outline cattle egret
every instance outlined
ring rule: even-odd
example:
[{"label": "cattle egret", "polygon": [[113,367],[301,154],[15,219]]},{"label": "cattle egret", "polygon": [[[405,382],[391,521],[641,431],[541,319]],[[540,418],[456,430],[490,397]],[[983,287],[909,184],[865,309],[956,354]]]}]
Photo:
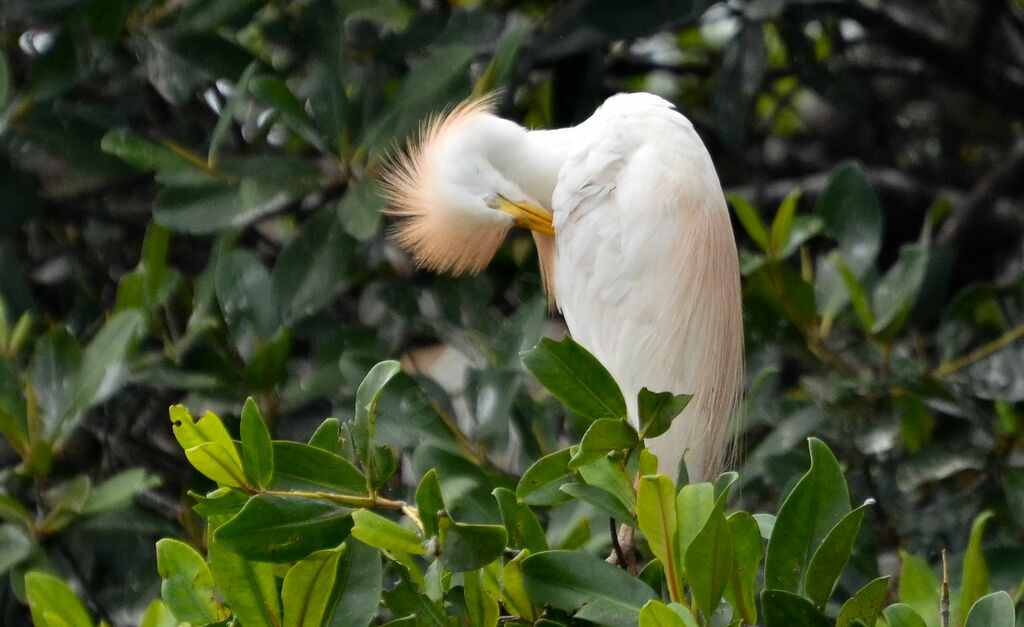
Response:
[{"label": "cattle egret", "polygon": [[399,217],[393,236],[421,267],[454,274],[479,272],[486,266],[513,226],[532,230],[548,300],[564,315],[570,335],[603,363],[626,395],[629,420],[637,426],[637,395],[642,388],[694,395],[688,407],[665,434],[648,440],[647,446],[659,459],[659,471],[674,478],[683,455],[691,480],[710,479],[724,467],[729,441],[729,421],[738,403],[743,376],[743,339],[738,261],[727,205],[710,156],[691,123],[666,100],[648,93],[610,96],[587,120],[572,128],[532,131],[492,114],[493,99],[472,99],[427,123],[405,153],[390,164],[383,178],[392,214]]}]

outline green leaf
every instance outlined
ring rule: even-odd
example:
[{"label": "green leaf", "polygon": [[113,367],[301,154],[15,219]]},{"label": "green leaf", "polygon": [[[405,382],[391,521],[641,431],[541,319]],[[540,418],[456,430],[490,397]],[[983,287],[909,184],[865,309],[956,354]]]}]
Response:
[{"label": "green leaf", "polygon": [[242,468],[238,465],[235,459],[237,455],[233,445],[230,449],[224,448],[221,444],[213,442],[206,442],[184,451],[190,463],[205,476],[223,486],[240,487],[247,486]]},{"label": "green leaf", "polygon": [[100,147],[103,152],[113,155],[139,169],[147,171],[157,171],[196,170],[195,164],[166,146],[152,143],[134,136],[128,129],[111,130],[102,137]]},{"label": "green leaf", "polygon": [[514,614],[530,622],[536,621],[541,612],[530,600],[523,581],[522,562],[532,554],[529,550],[524,549],[514,558],[506,563],[502,570],[501,579],[503,594],[503,603]]},{"label": "green leaf", "polygon": [[240,229],[282,208],[293,199],[295,193],[275,184],[264,183],[251,179],[243,179],[238,186],[222,182],[206,182],[196,185],[165,185],[153,200],[153,218],[157,223],[174,231],[198,235],[207,235],[230,229]]},{"label": "green leaf", "polygon": [[769,249],[769,245],[767,232],[764,224],[756,209],[742,197],[736,194],[727,194],[727,197],[734,210],[741,224],[754,242],[766,253]]},{"label": "green leaf", "polygon": [[215,535],[208,548],[209,566],[215,582],[236,620],[247,626],[273,627],[280,625],[282,610],[274,574],[274,566],[268,563],[248,560],[218,541]]},{"label": "green leaf", "polygon": [[568,468],[568,464],[572,456],[569,449],[564,449],[543,457],[532,464],[521,477],[516,488],[516,497],[526,504],[535,506],[552,505],[566,502],[572,498],[558,489],[561,485],[572,480],[572,473]]},{"label": "green leaf", "polygon": [[89,515],[120,508],[130,505],[136,495],[152,487],[159,485],[160,481],[156,476],[147,475],[145,470],[141,468],[137,468],[124,471],[108,479],[101,484],[92,488],[86,499],[82,510],[83,514]]},{"label": "green leaf", "polygon": [[972,608],[975,602],[989,592],[989,572],[982,552],[981,545],[985,527],[994,514],[993,510],[987,510],[980,513],[973,521],[968,546],[964,558],[961,588],[961,612],[966,612],[968,608]]},{"label": "green leaf", "polygon": [[343,552],[338,563],[336,581],[325,618],[325,625],[332,627],[367,627],[377,614],[382,590],[382,568],[380,552],[349,537],[343,546]]},{"label": "green leaf", "polygon": [[321,491],[341,494],[358,495],[366,495],[366,477],[344,458],[319,448],[297,442],[285,441],[272,441],[275,469],[274,476],[270,487],[275,490],[296,491]]},{"label": "green leaf", "polygon": [[424,532],[427,538],[438,535],[438,514],[445,509],[438,473],[435,469],[430,469],[422,478],[415,493],[415,499],[420,519],[424,527]]},{"label": "green leaf", "polygon": [[498,624],[499,614],[498,602],[487,594],[484,589],[483,574],[481,570],[474,570],[463,573],[464,598],[469,624],[475,627],[494,627]]},{"label": "green leaf", "polygon": [[662,475],[640,477],[637,495],[637,520],[639,529],[647,539],[652,553],[663,565],[672,601],[682,601],[684,597],[682,564],[678,557],[681,553],[677,546],[677,522],[674,484],[669,478]]},{"label": "green leaf", "polygon": [[730,515],[727,519],[729,526],[733,549],[733,567],[729,583],[724,594],[733,609],[733,615],[741,617],[750,625],[757,624],[757,610],[755,602],[755,580],[763,553],[762,539],[757,521],[749,513],[740,511]]},{"label": "green leaf", "polygon": [[201,515],[207,517],[216,516],[233,516],[238,513],[251,496],[242,490],[233,488],[219,487],[204,496],[191,491],[188,493],[197,501],[192,510]]},{"label": "green leaf", "polygon": [[805,578],[806,595],[818,608],[823,610],[830,599],[839,577],[850,558],[867,506],[874,503],[870,501],[846,514],[831,530],[814,553],[807,567]]},{"label": "green leaf", "polygon": [[[908,605],[900,603],[895,603],[885,608],[883,614],[890,627],[926,627],[926,623],[917,612]],[[932,613],[938,613],[933,611]]]},{"label": "green leaf", "polygon": [[[208,411],[202,417],[194,419],[186,408],[181,405],[170,406],[169,413],[175,437],[184,451],[205,443],[216,443],[226,450],[234,452],[234,445],[231,438],[219,417]],[[235,450],[234,460],[239,468],[241,468],[241,459]]]},{"label": "green leaf", "polygon": [[10,67],[5,54],[0,51],[0,109],[4,108],[10,98],[12,81]]},{"label": "green leaf", "polygon": [[477,80],[473,89],[473,95],[483,95],[489,93],[505,84],[515,68],[519,53],[527,39],[531,29],[527,22],[510,23],[508,28],[497,45],[493,56],[487,67]]},{"label": "green leaf", "polygon": [[139,623],[140,627],[178,627],[179,622],[164,602],[160,599],[154,599],[147,607],[143,614]]},{"label": "green leaf", "polygon": [[678,523],[678,548],[680,557],[683,555],[693,540],[704,526],[715,506],[714,486],[709,483],[685,484],[679,491],[676,497],[676,516]]},{"label": "green leaf", "polygon": [[33,622],[38,627],[92,627],[93,623],[84,606],[63,580],[43,572],[33,571],[25,574],[25,591]]},{"label": "green leaf", "polygon": [[831,255],[828,260],[835,265],[846,287],[853,308],[864,329],[871,330],[876,326],[875,316],[868,301],[865,289],[849,266],[837,255]]},{"label": "green leaf", "polygon": [[[77,391],[74,381],[81,369],[82,352],[78,343],[66,329],[59,327],[50,330],[37,341],[31,360],[31,376],[32,388],[40,410],[39,417],[43,426],[43,437],[49,440],[55,437],[64,421],[73,417],[75,398]],[[15,434],[26,424],[25,405],[20,393],[20,385],[4,392],[6,373],[6,362],[0,358],[0,394],[8,399],[0,399],[0,430],[4,430],[4,413],[9,416],[8,420],[14,420]],[[17,447],[18,440],[7,436]]]},{"label": "green leaf", "polygon": [[580,467],[578,471],[585,483],[603,489],[617,499],[623,507],[630,511],[636,511],[636,498],[633,491],[633,479],[618,464],[607,458],[601,458],[587,465]]},{"label": "green leaf", "polygon": [[271,436],[254,400],[250,396],[245,402],[241,415],[240,431],[242,446],[242,451],[241,455],[246,478],[251,485],[265,488],[270,482],[273,476],[274,462]]},{"label": "green leaf", "polygon": [[802,194],[802,189],[794,188],[785,198],[780,205],[770,229],[769,248],[770,254],[777,257],[788,241],[793,225],[798,202]]},{"label": "green leaf", "polygon": [[210,144],[207,156],[207,163],[212,168],[216,168],[219,153],[223,140],[227,135],[235,121],[235,115],[246,94],[246,87],[252,77],[259,68],[259,62],[253,61],[245,69],[235,83],[233,92],[221,110],[216,124],[210,136]]},{"label": "green leaf", "polygon": [[[518,502],[514,493],[506,488],[496,488],[492,493],[497,501],[502,520],[508,535],[508,542],[510,546],[523,549],[527,549],[534,553],[547,550],[548,546],[544,530],[533,511],[527,505]],[[577,484],[564,484],[563,488],[570,487]]]},{"label": "green leaf", "polygon": [[283,627],[321,627],[337,576],[338,563],[342,553],[342,548],[314,552],[291,567],[285,575],[281,593],[284,614]]},{"label": "green leaf", "polygon": [[529,556],[523,563],[524,584],[532,600],[538,604],[545,604],[567,612],[573,612],[575,618],[605,625],[636,625],[642,607],[655,596],[654,591],[644,583],[623,570],[605,562],[599,558],[582,552],[562,551],[549,551]]},{"label": "green leaf", "polygon": [[808,600],[795,594],[781,590],[766,590],[761,593],[762,606],[765,620],[765,627],[793,627],[798,625],[802,627],[829,627],[829,622],[823,614]]},{"label": "green leaf", "polygon": [[841,470],[834,456],[825,444],[816,438],[808,438],[811,457],[811,467],[795,486],[781,506],[776,521],[775,529],[785,529],[786,533],[773,533],[767,547],[765,562],[765,589],[782,590],[802,594],[805,589],[805,574],[815,551],[835,526],[850,510],[848,489]]},{"label": "green leaf", "polygon": [[373,367],[360,384],[356,392],[355,419],[351,431],[355,437],[354,444],[358,452],[365,471],[373,487],[380,486],[379,462],[377,458],[374,439],[378,412],[378,405],[385,386],[396,375],[401,372],[401,365],[395,360],[379,362]]},{"label": "green leaf", "polygon": [[0,576],[16,566],[31,555],[35,545],[34,540],[25,528],[11,523],[0,524]]},{"label": "green leaf", "polygon": [[[76,384],[76,393],[69,414],[78,414],[94,404],[104,401],[117,391],[124,379],[127,369],[125,362],[127,355],[143,326],[142,314],[136,310],[126,310],[116,314],[107,321],[84,350]],[[62,437],[70,436],[70,425],[66,423],[59,428]]]},{"label": "green leaf", "polygon": [[383,213],[386,203],[380,185],[374,178],[365,177],[351,183],[344,196],[338,201],[335,211],[344,231],[357,240],[362,242],[369,241],[378,234],[382,223]]},{"label": "green leaf", "polygon": [[348,537],[353,524],[350,514],[352,510],[326,500],[292,496],[287,497],[267,494],[259,494],[251,498],[237,515],[217,529],[214,535],[215,539],[249,560],[275,562],[288,562],[303,558],[315,551],[336,546]]},{"label": "green leaf", "polygon": [[25,506],[13,497],[0,492],[0,520],[7,520],[21,523],[26,529],[31,527],[35,522],[34,516],[29,512]]},{"label": "green leaf", "polygon": [[718,502],[701,529],[689,544],[684,553],[684,564],[687,578],[694,601],[703,614],[710,619],[717,609],[722,596],[731,578],[733,563],[732,539],[728,524],[723,512],[724,498]]},{"label": "green leaf", "polygon": [[341,456],[342,447],[341,443],[340,424],[338,418],[326,418],[309,439],[308,444],[313,447]]},{"label": "green leaf", "polygon": [[284,122],[308,143],[322,152],[328,152],[327,148],[323,141],[321,132],[307,114],[303,106],[290,90],[284,81],[274,76],[258,75],[249,80],[248,89],[255,97],[274,107],[279,111]]},{"label": "green leaf", "polygon": [[872,295],[872,303],[877,318],[872,329],[874,333],[888,332],[891,336],[898,332],[907,318],[923,284],[930,257],[928,248],[920,244],[903,246],[897,261],[877,284]]},{"label": "green leaf", "polygon": [[281,326],[278,313],[271,296],[270,278],[263,264],[255,255],[243,250],[234,250],[217,259],[214,278],[216,297],[236,350],[245,362],[252,361],[263,343],[271,341]]},{"label": "green leaf", "polygon": [[24,398],[22,394],[22,384],[17,373],[8,361],[0,355],[0,432],[23,457],[27,454],[29,446],[28,423]]},{"label": "green leaf", "polygon": [[683,608],[682,612],[677,612],[671,607],[657,600],[650,600],[641,610],[639,616],[639,627],[699,627],[696,621],[690,613]]},{"label": "green leaf", "polygon": [[448,570],[455,572],[463,572],[482,568],[502,555],[507,544],[507,535],[504,527],[499,525],[472,524],[456,523],[446,516],[439,519],[441,550],[441,561]]},{"label": "green leaf", "polygon": [[292,324],[320,311],[329,305],[337,294],[348,288],[353,274],[353,256],[356,242],[352,241],[345,233],[337,211],[330,207],[319,210],[304,222],[299,233],[286,244],[278,256],[271,274],[271,296],[285,323]]},{"label": "green leaf", "polygon": [[617,496],[598,486],[581,483],[568,483],[561,486],[560,490],[574,498],[586,502],[608,516],[617,520],[621,523],[636,526],[636,518],[623,504]]},{"label": "green leaf", "polygon": [[873,580],[863,587],[851,598],[842,605],[836,623],[836,627],[846,627],[851,621],[858,620],[867,625],[874,625],[881,614],[885,598],[885,594],[889,580],[888,575]]},{"label": "green leaf", "polygon": [[924,619],[928,627],[937,627],[939,622],[937,609],[940,601],[940,583],[926,563],[921,559],[901,550],[899,554],[902,562],[899,581],[899,601],[908,606],[915,612]]},{"label": "green leaf", "polygon": [[352,536],[369,546],[383,550],[420,555],[425,554],[426,548],[423,539],[415,533],[407,530],[397,523],[389,519],[368,510],[358,510],[351,515],[355,525],[352,529]]},{"label": "green leaf", "polygon": [[585,349],[567,336],[563,341],[558,342],[545,338],[533,349],[522,354],[524,364],[552,394],[573,411],[590,420],[602,418],[626,418],[626,405],[619,387],[604,367]]},{"label": "green leaf", "polygon": [[999,591],[980,597],[971,607],[965,622],[965,627],[1013,627],[1016,619],[1013,601],[1007,592]]},{"label": "green leaf", "polygon": [[243,376],[246,383],[252,389],[265,392],[272,391],[284,382],[287,375],[288,360],[290,353],[291,333],[287,327],[281,326],[267,342],[257,343],[256,349],[245,365]]},{"label": "green leaf", "polygon": [[655,393],[643,387],[638,394],[638,410],[641,438],[653,438],[663,434],[668,430],[673,420],[686,408],[692,396],[684,394],[678,395],[668,392]]},{"label": "green leaf", "polygon": [[228,611],[216,602],[217,592],[211,572],[203,558],[190,546],[178,540],[166,538],[156,542],[158,572],[163,579],[160,592],[163,600],[178,620],[201,625],[219,621],[228,617]]},{"label": "green leaf", "polygon": [[636,431],[624,419],[614,419],[602,418],[591,423],[570,461],[568,465],[570,469],[576,469],[603,457],[614,450],[635,448],[639,443]]}]

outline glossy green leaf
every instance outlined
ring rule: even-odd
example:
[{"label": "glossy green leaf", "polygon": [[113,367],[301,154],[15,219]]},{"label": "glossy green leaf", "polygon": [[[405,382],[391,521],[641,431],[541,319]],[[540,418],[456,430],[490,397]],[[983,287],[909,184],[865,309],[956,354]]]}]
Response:
[{"label": "glossy green leaf", "polygon": [[308,444],[311,446],[340,456],[342,448],[341,443],[340,424],[337,418],[327,418],[321,424],[309,439]]},{"label": "glossy green leaf", "polygon": [[4,574],[30,556],[35,546],[34,540],[25,528],[11,523],[0,524],[0,575]]},{"label": "glossy green leaf", "polygon": [[930,257],[929,249],[919,244],[905,246],[901,249],[899,258],[876,285],[872,295],[872,305],[877,318],[872,330],[875,334],[885,331],[891,334],[899,330],[906,320],[923,284]]},{"label": "glossy green leaf", "polygon": [[571,500],[569,496],[559,490],[560,485],[572,480],[572,473],[567,466],[572,456],[569,449],[563,449],[545,456],[533,463],[525,472],[520,479],[516,488],[516,495],[518,499],[527,504],[536,506],[553,505]]},{"label": "glossy green leaf", "polygon": [[757,608],[755,602],[755,581],[763,552],[762,538],[756,520],[746,512],[737,512],[727,517],[733,549],[733,566],[729,582],[723,594],[733,609],[733,615],[743,618],[750,625],[757,624]]},{"label": "glossy green leaf", "polygon": [[251,498],[238,514],[216,530],[213,538],[249,560],[273,562],[288,562],[303,558],[315,551],[336,546],[348,537],[353,523],[351,516],[352,510],[326,500],[292,496],[287,497],[267,494],[261,494]]},{"label": "glossy green leaf", "polygon": [[383,220],[383,210],[386,205],[385,197],[378,182],[370,177],[365,177],[357,181],[351,183],[345,194],[338,202],[336,206],[336,212],[341,225],[346,233],[361,242],[368,241],[378,234]]},{"label": "glossy green leaf", "polygon": [[63,580],[43,572],[33,571],[25,574],[25,591],[33,622],[38,627],[92,627],[93,623],[84,606]]},{"label": "glossy green leaf", "polygon": [[801,594],[805,591],[805,575],[814,553],[835,526],[850,510],[848,489],[841,470],[834,456],[825,444],[816,438],[810,438],[811,467],[795,486],[781,506],[775,524],[776,530],[785,529],[786,533],[773,533],[767,547],[765,562],[765,585],[767,589],[788,591]]},{"label": "glossy green leaf", "polygon": [[937,610],[940,600],[940,583],[925,561],[902,550],[899,553],[902,563],[899,580],[899,601],[909,607],[923,619],[928,627],[936,627],[940,624]]},{"label": "glossy green leaf", "polygon": [[291,324],[315,314],[329,305],[336,296],[350,285],[355,242],[346,236],[336,211],[330,207],[324,207],[306,220],[298,234],[285,245],[278,257],[271,274],[272,298],[286,323]]},{"label": "glossy green leaf", "polygon": [[318,627],[322,625],[336,580],[338,563],[342,552],[342,548],[314,552],[289,568],[284,578],[281,594],[284,615],[283,622],[284,627]]},{"label": "glossy green leaf", "polygon": [[831,263],[835,265],[846,288],[854,311],[864,328],[869,331],[874,328],[876,324],[874,313],[868,300],[864,286],[860,282],[855,274],[841,257],[833,255],[828,258]]},{"label": "glossy green leaf", "polygon": [[532,554],[529,550],[524,549],[514,558],[506,562],[502,570],[501,579],[504,605],[510,609],[514,614],[532,622],[538,618],[541,612],[530,600],[523,579],[522,562]]},{"label": "glossy green leaf", "polygon": [[29,448],[28,423],[21,383],[18,374],[6,359],[0,355],[0,432],[20,454],[26,455]]},{"label": "glossy green leaf", "polygon": [[241,414],[240,431],[242,447],[241,454],[246,478],[251,485],[263,488],[269,484],[273,476],[273,449],[270,434],[254,400],[250,396],[246,400]]},{"label": "glossy green leaf", "polygon": [[484,589],[483,574],[479,569],[463,573],[463,580],[464,600],[470,625],[484,627],[497,627],[499,616],[499,608],[497,600],[488,595]]},{"label": "glossy green leaf", "polygon": [[699,627],[692,614],[683,608],[679,613],[671,607],[657,600],[652,600],[642,607],[639,616],[639,627]]},{"label": "glossy green leaf", "polygon": [[524,364],[551,393],[573,411],[591,420],[602,418],[622,418],[626,416],[626,404],[618,386],[606,369],[586,349],[567,337],[559,343],[545,337],[534,349],[522,354]]},{"label": "glossy green leaf", "polygon": [[606,490],[597,486],[581,483],[568,483],[561,486],[560,490],[571,496],[572,498],[586,502],[604,514],[624,524],[636,525],[636,518],[623,504],[617,497]]},{"label": "glossy green leaf", "polygon": [[989,575],[988,568],[983,555],[981,546],[985,528],[989,520],[994,517],[994,511],[986,510],[977,515],[972,524],[968,546],[964,558],[963,571],[961,583],[961,612],[966,612],[968,608],[972,608],[975,602],[989,592]]},{"label": "glossy green leaf", "polygon": [[853,621],[857,620],[866,625],[874,625],[882,612],[887,587],[889,580],[888,575],[874,580],[863,587],[841,606],[835,627],[845,627]]},{"label": "glossy green leaf", "polygon": [[382,589],[382,565],[380,551],[350,538],[345,542],[337,567],[337,574],[324,623],[330,627],[367,627],[378,613]]},{"label": "glossy green leaf", "polygon": [[228,229],[242,228],[285,206],[293,197],[293,193],[274,184],[265,184],[247,178],[237,186],[220,182],[209,182],[198,185],[164,186],[153,201],[153,220],[173,231],[199,235],[209,235]]},{"label": "glossy green leaf", "polygon": [[209,567],[215,582],[235,618],[246,626],[273,627],[280,625],[282,610],[274,574],[274,566],[269,563],[247,560],[215,539],[208,546]]},{"label": "glossy green leaf", "polygon": [[357,450],[365,472],[374,485],[379,485],[379,461],[376,455],[375,436],[379,402],[385,386],[396,375],[401,372],[401,365],[396,361],[390,360],[378,363],[373,367],[360,384],[356,392],[355,419],[351,431],[356,438],[354,444]]},{"label": "glossy green leaf", "polygon": [[663,434],[668,430],[673,420],[681,414],[690,401],[691,395],[677,395],[670,392],[653,393],[646,388],[642,388],[638,395],[638,411],[640,426],[640,438],[652,438]]},{"label": "glossy green leaf", "polygon": [[[76,392],[70,413],[74,414],[107,399],[120,387],[126,374],[126,357],[143,327],[142,315],[137,310],[126,310],[116,314],[107,321],[86,347],[82,354],[82,361],[76,384]],[[70,431],[69,425],[65,423],[61,428],[62,435],[66,437]]]},{"label": "glossy green leaf", "polygon": [[965,621],[965,627],[1014,627],[1016,619],[1013,601],[1007,592],[999,591],[981,596],[971,607]]},{"label": "glossy green leaf", "polygon": [[617,499],[621,505],[629,511],[636,511],[636,498],[633,491],[633,479],[615,462],[607,458],[602,458],[577,469],[585,483],[602,489]]},{"label": "glossy green leaf", "polygon": [[676,497],[676,516],[678,523],[678,549],[682,555],[696,536],[700,532],[715,506],[714,487],[709,483],[701,483],[699,484],[687,484],[680,489]]},{"label": "glossy green leaf", "polygon": [[214,279],[216,296],[235,348],[244,361],[248,362],[254,358],[263,343],[271,340],[279,330],[280,324],[279,314],[271,297],[271,279],[261,260],[251,253],[241,250],[234,250],[217,259]]},{"label": "glossy green leaf", "polygon": [[190,496],[197,501],[193,508],[195,512],[203,516],[233,516],[243,507],[251,495],[240,489],[220,487],[204,496],[190,491]]},{"label": "glossy green leaf", "polygon": [[761,593],[762,606],[764,615],[765,627],[792,627],[798,625],[802,627],[829,627],[830,623],[822,613],[808,600],[795,594],[781,590],[766,590]]},{"label": "glossy green leaf", "polygon": [[677,522],[675,496],[675,487],[671,479],[662,475],[640,477],[637,495],[637,520],[639,529],[647,539],[652,553],[663,565],[671,599],[680,602],[684,597],[682,562],[678,559],[681,553],[677,547]]},{"label": "glossy green leaf", "polygon": [[173,428],[174,435],[182,449],[186,450],[205,443],[216,443],[229,452],[234,451],[233,460],[240,469],[242,464],[230,436],[219,417],[209,411],[200,418],[193,418],[187,409],[181,405],[175,405],[170,408],[169,413]]},{"label": "glossy green leaf", "polygon": [[482,568],[502,555],[507,544],[507,535],[504,527],[499,525],[471,524],[457,523],[446,517],[439,519],[441,550],[441,560],[446,569],[455,572],[463,572]]},{"label": "glossy green leaf", "polygon": [[236,487],[242,487],[246,485],[244,473],[232,454],[235,450],[233,444],[231,449],[226,449],[218,443],[212,442],[206,442],[184,451],[189,463],[205,476],[223,486]]},{"label": "glossy green leaf", "polygon": [[733,563],[733,551],[731,534],[728,523],[723,512],[723,502],[719,501],[698,533],[684,550],[683,559],[686,575],[694,601],[705,617],[711,617],[715,612],[732,575]]},{"label": "glossy green leaf", "polygon": [[415,492],[415,499],[420,519],[424,527],[424,532],[427,538],[438,535],[438,514],[445,509],[438,473],[435,469],[430,469],[422,478]]},{"label": "glossy green leaf", "polygon": [[211,168],[216,168],[220,151],[224,139],[235,122],[236,113],[241,105],[246,94],[246,86],[259,68],[259,63],[254,61],[247,66],[235,83],[233,92],[221,110],[216,124],[210,135],[210,144],[207,155],[207,162]]},{"label": "glossy green leaf", "polygon": [[276,108],[287,125],[311,145],[322,151],[326,151],[321,132],[307,114],[303,106],[291,91],[284,81],[274,76],[258,75],[248,80],[248,89],[255,97]]},{"label": "glossy green leaf", "polygon": [[[497,501],[502,520],[508,535],[508,542],[511,547],[529,550],[534,553],[547,550],[548,546],[543,527],[529,506],[519,502],[513,492],[505,488],[496,488],[492,493]],[[563,488],[575,486],[578,484],[565,484]]]},{"label": "glossy green leaf", "polygon": [[867,506],[874,503],[870,501],[845,515],[829,532],[814,553],[807,567],[805,578],[805,588],[807,597],[820,609],[824,609],[832,594],[839,577],[850,558]]},{"label": "glossy green leaf", "polygon": [[163,600],[178,620],[202,625],[226,619],[229,611],[216,602],[217,595],[212,574],[204,559],[190,546],[177,540],[166,538],[156,542],[157,562],[158,571],[163,580],[160,591]]},{"label": "glossy green leaf", "polygon": [[576,469],[603,457],[609,452],[614,450],[635,448],[639,443],[636,431],[624,419],[611,419],[603,418],[594,421],[589,426],[568,465],[570,469]]},{"label": "glossy green leaf", "polygon": [[351,515],[355,525],[352,529],[352,536],[367,545],[383,550],[421,555],[426,552],[425,542],[417,534],[404,528],[396,522],[368,510],[358,510]]},{"label": "glossy green leaf", "polygon": [[136,495],[159,484],[160,480],[156,476],[148,475],[142,467],[126,470],[106,480],[99,485],[92,487],[87,496],[82,509],[83,514],[93,514],[129,506]]},{"label": "glossy green leaf", "polygon": [[344,458],[319,448],[296,442],[286,441],[274,441],[272,445],[275,470],[271,488],[276,490],[297,491],[322,491],[341,494],[366,495],[366,480],[364,475]]},{"label": "glossy green leaf", "polygon": [[887,622],[889,627],[926,627],[926,623],[917,612],[908,605],[900,603],[895,603],[885,608],[883,614]]},{"label": "glossy green leaf", "polygon": [[[58,432],[62,423],[78,410],[74,407],[77,390],[73,382],[81,368],[82,350],[78,343],[65,328],[54,328],[43,335],[37,342],[32,355],[31,368],[32,386],[39,408],[39,415],[43,428],[43,438],[52,439]],[[24,400],[14,372],[7,373],[7,362],[0,358],[0,428],[14,445],[18,447],[19,439],[27,446],[27,420]],[[5,423],[12,425],[5,427]]]},{"label": "glossy green leaf", "polygon": [[160,599],[154,599],[146,608],[140,620],[139,627],[178,627],[179,622],[164,602]]},{"label": "glossy green leaf", "polygon": [[763,222],[757,210],[744,198],[736,194],[727,194],[727,197],[735,212],[741,224],[754,242],[766,253],[769,249],[769,244],[767,231]]},{"label": "glossy green leaf", "polygon": [[548,551],[530,556],[523,561],[524,584],[532,600],[538,604],[545,604],[574,614],[575,618],[592,621],[604,625],[637,625],[640,609],[655,596],[654,591],[644,583],[624,571],[594,556],[581,552],[559,551]]},{"label": "glossy green leaf", "polygon": [[4,520],[21,523],[26,529],[30,527],[34,524],[35,520],[34,516],[27,510],[23,504],[13,497],[0,492],[0,520]]},{"label": "glossy green leaf", "polygon": [[773,255],[778,256],[790,237],[799,200],[802,195],[802,190],[795,188],[784,199],[778,209],[770,227],[769,244],[769,249]]},{"label": "glossy green leaf", "polygon": [[125,129],[111,130],[104,135],[100,143],[100,147],[103,152],[114,155],[140,170],[152,171],[167,170],[171,171],[183,169],[195,170],[195,165],[179,154],[164,145],[157,144],[141,139]]}]

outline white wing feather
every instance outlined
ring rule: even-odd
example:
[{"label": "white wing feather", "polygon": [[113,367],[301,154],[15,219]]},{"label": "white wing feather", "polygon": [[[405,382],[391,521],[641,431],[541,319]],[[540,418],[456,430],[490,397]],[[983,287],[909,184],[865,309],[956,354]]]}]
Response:
[{"label": "white wing feather", "polygon": [[690,123],[663,100],[647,94],[611,97],[592,117],[578,127],[553,194],[556,299],[572,336],[606,365],[626,395],[631,422],[637,423],[636,397],[640,389],[695,394],[691,404],[667,433],[647,443],[660,460],[660,472],[673,477],[684,453],[691,479],[709,478],[721,469],[728,438],[728,420],[736,405],[742,380],[742,328],[737,256],[724,197],[708,153]]}]

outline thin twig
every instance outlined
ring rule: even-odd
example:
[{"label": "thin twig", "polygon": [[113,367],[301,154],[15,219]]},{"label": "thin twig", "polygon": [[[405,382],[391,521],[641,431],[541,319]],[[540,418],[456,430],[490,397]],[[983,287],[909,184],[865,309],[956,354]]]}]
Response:
[{"label": "thin twig", "polygon": [[942,557],[943,575],[943,579],[941,587],[940,608],[940,619],[942,627],[949,627],[949,585],[948,568],[946,551],[944,548],[941,553]]},{"label": "thin twig", "polygon": [[618,531],[616,528],[614,518],[609,517],[609,526],[612,544],[617,563],[621,567],[625,569],[627,563],[617,536]]},{"label": "thin twig", "polygon": [[933,373],[934,378],[942,379],[956,371],[983,359],[1024,337],[1024,322],[991,342],[984,345],[962,357],[941,364]]}]

